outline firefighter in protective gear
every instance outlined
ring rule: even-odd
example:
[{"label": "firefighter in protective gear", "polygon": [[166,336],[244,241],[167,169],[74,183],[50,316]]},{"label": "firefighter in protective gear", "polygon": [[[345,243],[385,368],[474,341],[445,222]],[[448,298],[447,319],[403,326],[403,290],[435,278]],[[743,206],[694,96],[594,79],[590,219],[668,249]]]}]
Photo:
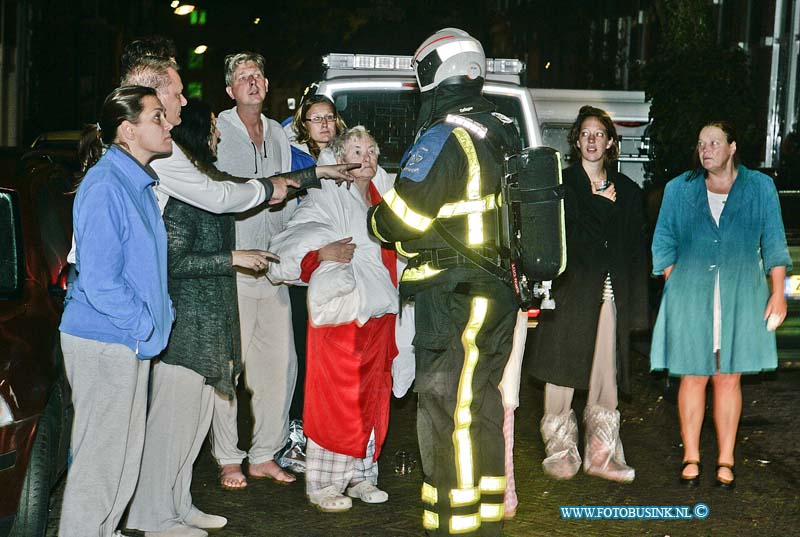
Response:
[{"label": "firefighter in protective gear", "polygon": [[[423,524],[430,535],[500,535],[503,515],[504,469],[503,407],[498,386],[509,356],[518,305],[510,287],[463,256],[465,248],[487,259],[498,260],[496,211],[503,169],[503,153],[519,152],[520,138],[510,119],[494,112],[494,105],[480,96],[487,66],[481,44],[462,30],[447,28],[432,35],[421,44],[412,60],[421,92],[421,106],[416,143],[407,151],[395,187],[368,214],[368,227],[377,239],[391,243],[412,259],[401,280],[401,295],[416,297],[416,390],[419,394],[418,436],[425,479],[422,490]],[[454,237],[463,249],[453,248]]]}]

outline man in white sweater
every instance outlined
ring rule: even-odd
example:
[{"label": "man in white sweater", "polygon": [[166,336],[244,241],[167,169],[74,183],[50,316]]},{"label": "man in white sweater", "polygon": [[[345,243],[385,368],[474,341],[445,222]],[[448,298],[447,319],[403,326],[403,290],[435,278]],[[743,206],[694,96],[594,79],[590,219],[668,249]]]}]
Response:
[{"label": "man in white sweater", "polygon": [[[297,360],[292,336],[291,313],[288,290],[285,286],[273,285],[264,274],[240,270],[237,279],[242,342],[242,359],[247,385],[252,394],[252,408],[254,419],[252,444],[247,454],[238,448],[237,402],[216,396],[212,426],[212,452],[220,467],[220,485],[227,489],[241,489],[248,485],[241,466],[244,457],[248,459],[248,475],[253,478],[269,478],[283,485],[295,481],[295,476],[284,471],[274,460],[275,453],[284,445],[288,436],[288,411],[296,379]],[[241,177],[266,177],[291,170],[290,145],[280,125],[261,114],[268,84],[264,74],[264,59],[259,53],[244,52],[227,56],[225,60],[226,91],[237,105],[220,113],[216,124],[222,136],[218,148],[217,167],[223,171]],[[291,201],[283,206],[261,208],[241,214],[236,223],[236,244],[239,249],[268,249],[270,238],[283,228],[297,203]]]},{"label": "man in white sweater", "polygon": [[[155,191],[162,211],[169,198],[173,197],[202,209],[216,213],[239,212],[248,210],[261,204],[268,199],[276,203],[284,199],[287,192],[287,186],[297,186],[296,181],[274,177],[267,181],[259,180],[255,177],[247,182],[217,181],[201,173],[176,146],[173,141],[173,150],[170,157],[155,160],[152,164],[160,179]],[[180,125],[180,110],[187,102],[182,93],[183,85],[175,63],[171,60],[152,57],[145,57],[123,79],[121,85],[137,84],[155,88],[159,98],[165,107],[167,120],[175,126]]]}]

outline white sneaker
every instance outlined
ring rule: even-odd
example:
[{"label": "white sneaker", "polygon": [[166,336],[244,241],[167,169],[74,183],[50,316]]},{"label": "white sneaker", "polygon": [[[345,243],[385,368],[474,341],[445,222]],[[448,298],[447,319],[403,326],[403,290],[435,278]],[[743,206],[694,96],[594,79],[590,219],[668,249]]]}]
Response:
[{"label": "white sneaker", "polygon": [[341,512],[349,510],[352,506],[352,501],[349,497],[342,495],[336,487],[332,486],[328,486],[318,491],[308,494],[309,501],[322,512]]},{"label": "white sneaker", "polygon": [[194,527],[187,526],[183,524],[179,524],[165,531],[157,532],[152,532],[148,531],[144,532],[144,537],[207,537],[208,533],[201,529]]},{"label": "white sneaker", "polygon": [[228,520],[224,517],[205,513],[193,506],[183,521],[187,526],[191,526],[196,528],[212,530],[220,529],[226,526]]},{"label": "white sneaker", "polygon": [[347,496],[360,499],[366,503],[374,504],[383,503],[388,500],[388,493],[380,489],[368,481],[365,480],[353,486],[347,488],[346,491]]}]

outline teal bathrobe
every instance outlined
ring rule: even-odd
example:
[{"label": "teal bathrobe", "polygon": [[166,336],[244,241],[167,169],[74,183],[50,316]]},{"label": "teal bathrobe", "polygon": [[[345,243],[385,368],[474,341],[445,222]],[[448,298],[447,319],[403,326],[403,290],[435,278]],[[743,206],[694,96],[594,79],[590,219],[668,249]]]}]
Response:
[{"label": "teal bathrobe", "polygon": [[721,303],[721,338],[719,368],[721,373],[753,373],[777,368],[776,334],[767,331],[763,316],[769,296],[766,276],[772,267],[785,266],[791,271],[791,262],[786,241],[777,191],[770,177],[739,165],[737,177],[731,189],[717,226],[710,212],[703,174],[688,180],[692,172],[683,173],[667,184],[652,244],[653,274],[660,275],[673,263],[674,269],[665,285],[651,345],[651,370],[668,370],[671,375],[712,375],[717,371],[713,349],[713,316],[715,277],[719,272]]}]

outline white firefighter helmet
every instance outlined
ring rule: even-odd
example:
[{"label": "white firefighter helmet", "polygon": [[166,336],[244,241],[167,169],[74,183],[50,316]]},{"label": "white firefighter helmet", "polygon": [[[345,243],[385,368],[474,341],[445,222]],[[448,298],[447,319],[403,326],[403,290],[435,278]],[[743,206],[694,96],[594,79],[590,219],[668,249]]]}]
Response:
[{"label": "white firefighter helmet", "polygon": [[462,76],[471,81],[480,78],[485,78],[486,68],[486,61],[484,51],[481,43],[466,32],[456,28],[446,28],[436,32],[423,41],[416,51],[412,61],[420,91],[425,92],[435,88],[445,81],[454,77],[460,77],[450,82],[457,82]]}]

